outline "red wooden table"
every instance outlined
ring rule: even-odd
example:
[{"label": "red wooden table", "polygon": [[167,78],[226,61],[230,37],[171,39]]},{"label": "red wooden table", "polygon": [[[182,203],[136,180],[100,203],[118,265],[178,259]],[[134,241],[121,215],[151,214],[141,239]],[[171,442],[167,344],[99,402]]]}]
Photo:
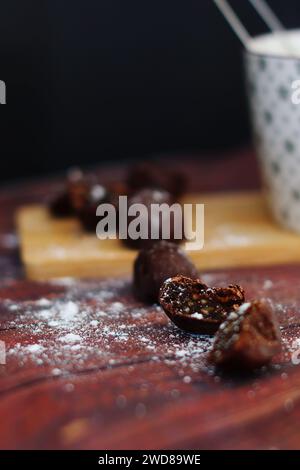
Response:
[{"label": "red wooden table", "polygon": [[[13,224],[13,214],[18,205],[43,199],[56,189],[58,180],[9,185],[0,192],[0,340],[5,342],[6,364],[0,365],[0,447],[12,449],[36,448],[83,449],[170,449],[300,448],[300,368],[292,363],[292,357],[297,360],[297,350],[300,345],[300,265],[203,273],[204,280],[211,284],[240,283],[245,287],[248,298],[265,297],[271,300],[280,320],[284,345],[283,350],[271,366],[252,375],[225,375],[207,365],[206,356],[212,340],[182,333],[171,324],[157,306],[147,306],[137,302],[132,295],[130,279],[65,280],[43,283],[27,282],[23,276]],[[251,152],[243,151],[226,155],[223,159],[189,160],[178,158],[178,165],[191,174],[191,190],[248,189],[259,185],[254,157]],[[104,181],[123,174],[123,168],[99,169]]]}]

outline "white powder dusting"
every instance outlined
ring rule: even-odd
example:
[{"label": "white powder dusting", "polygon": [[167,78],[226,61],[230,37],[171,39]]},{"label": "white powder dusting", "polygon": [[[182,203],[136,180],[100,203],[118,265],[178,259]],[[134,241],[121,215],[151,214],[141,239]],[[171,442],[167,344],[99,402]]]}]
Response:
[{"label": "white powder dusting", "polygon": [[237,314],[242,315],[244,314],[251,305],[251,303],[250,302],[246,302],[244,303],[238,308],[237,313]]},{"label": "white powder dusting", "polygon": [[79,311],[79,307],[78,306],[75,302],[69,301],[66,305],[62,306],[61,310],[60,311],[60,315],[62,319],[63,320],[69,322],[74,321],[75,318]]},{"label": "white powder dusting", "polygon": [[72,286],[76,283],[76,279],[71,277],[66,277],[62,278],[54,279],[55,280],[51,281],[53,285],[63,286],[67,287]]},{"label": "white powder dusting", "polygon": [[25,347],[26,351],[30,353],[39,353],[43,351],[44,349],[44,347],[42,345],[38,344],[31,344],[33,345],[29,345]]},{"label": "white powder dusting", "polygon": [[195,312],[195,313],[192,314],[191,317],[197,319],[202,320],[204,318],[203,314]]},{"label": "white powder dusting", "polygon": [[51,301],[49,299],[45,298],[41,298],[41,299],[36,300],[35,304],[38,306],[44,307],[48,307],[51,306]]},{"label": "white powder dusting", "polygon": [[[159,306],[137,307],[134,301],[122,302],[122,294],[127,288],[128,282],[123,280],[93,281],[60,280],[51,282],[56,286],[65,286],[65,292],[56,294],[50,299],[43,297],[36,300],[13,303],[9,301],[1,302],[7,310],[8,318],[5,322],[5,328],[14,328],[19,339],[17,344],[8,351],[8,363],[13,360],[22,367],[28,360],[40,366],[51,367],[52,375],[59,376],[69,370],[90,368],[109,367],[130,363],[140,359],[155,362],[163,361],[166,366],[180,370],[188,376],[206,367],[205,360],[207,352],[211,347],[212,339],[207,336],[195,336],[186,334],[170,323],[165,314]],[[28,333],[31,339],[29,344]]]},{"label": "white powder dusting", "polygon": [[81,342],[80,341],[82,340],[81,336],[71,333],[70,333],[63,336],[58,339],[62,342],[69,343]]},{"label": "white powder dusting", "polygon": [[192,380],[190,376],[184,376],[183,381],[183,382],[187,384],[191,383]]},{"label": "white powder dusting", "polygon": [[48,255],[57,259],[62,259],[66,258],[66,254],[67,254],[66,250],[60,246],[50,246],[47,248],[47,252],[50,254]]},{"label": "white powder dusting", "polygon": [[210,241],[209,240],[209,245],[214,248],[220,247],[237,246],[247,246],[251,244],[252,240],[251,236],[247,236],[246,234],[232,234],[232,228],[225,224],[215,229],[215,230]]},{"label": "white powder dusting", "polygon": [[268,290],[272,288],[273,286],[273,282],[271,280],[267,279],[266,279],[263,284],[263,288],[264,290]]},{"label": "white powder dusting", "polygon": [[18,305],[14,304],[10,304],[9,306],[8,304],[8,307],[10,311],[14,311],[18,310],[19,306],[18,308]]},{"label": "white powder dusting", "polygon": [[[238,318],[238,314],[234,312],[231,312],[228,316],[228,320],[236,320]],[[246,308],[245,312],[247,310]]]}]

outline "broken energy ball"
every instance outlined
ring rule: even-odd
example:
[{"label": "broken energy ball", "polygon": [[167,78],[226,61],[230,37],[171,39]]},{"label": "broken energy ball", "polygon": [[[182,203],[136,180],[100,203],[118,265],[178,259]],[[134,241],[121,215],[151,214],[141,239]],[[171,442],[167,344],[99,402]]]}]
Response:
[{"label": "broken energy ball", "polygon": [[227,287],[216,287],[212,288],[207,286],[198,279],[194,280],[183,276],[176,276],[165,281],[160,290],[159,301],[165,312],[175,325],[184,330],[191,333],[202,334],[214,334],[227,317],[228,313],[240,306],[245,300],[243,288],[237,285],[230,285]]}]

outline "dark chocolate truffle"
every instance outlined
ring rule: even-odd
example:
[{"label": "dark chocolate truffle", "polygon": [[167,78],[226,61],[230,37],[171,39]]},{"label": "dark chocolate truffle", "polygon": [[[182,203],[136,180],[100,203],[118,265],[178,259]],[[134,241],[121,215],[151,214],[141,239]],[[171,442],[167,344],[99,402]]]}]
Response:
[{"label": "dark chocolate truffle", "polygon": [[78,216],[81,223],[84,229],[88,231],[96,231],[97,224],[100,219],[96,214],[97,209],[100,204],[110,202],[110,196],[108,192],[104,186],[98,184],[93,186],[89,189],[85,204],[83,206],[79,212],[78,210]]},{"label": "dark chocolate truffle", "polygon": [[94,176],[89,174],[84,174],[80,169],[75,169],[68,172],[67,183],[67,191],[70,199],[70,203],[75,214],[82,210],[88,200],[91,187],[96,184],[96,180]]},{"label": "dark chocolate truffle", "polygon": [[83,207],[86,204],[91,186],[95,184],[96,180],[95,175],[85,174],[79,169],[75,168],[68,171],[65,184],[65,188],[50,201],[49,207],[52,215],[59,217],[64,217],[74,215],[76,215]]},{"label": "dark chocolate truffle", "polygon": [[157,302],[160,288],[165,280],[175,275],[180,274],[194,278],[199,276],[198,271],[186,255],[183,250],[179,248],[176,244],[164,241],[160,241],[154,245],[149,249],[144,249],[139,252],[134,264],[134,290],[136,295],[140,300],[148,302]]},{"label": "dark chocolate truffle", "polygon": [[74,213],[73,209],[71,205],[69,195],[67,191],[62,191],[51,200],[50,201],[49,205],[49,209],[51,213],[54,217],[68,217],[73,215]]},{"label": "dark chocolate truffle", "polygon": [[173,197],[177,198],[182,194],[183,194],[186,188],[186,178],[182,173],[171,169],[165,164],[160,164],[147,161],[139,163],[130,170],[127,179],[128,186],[134,191],[136,191],[145,188],[154,188],[164,190],[170,193]]},{"label": "dark chocolate truffle", "polygon": [[[146,209],[145,215],[142,212],[140,219],[142,224],[147,228],[146,236],[135,239],[132,238],[132,234],[128,233],[128,238],[122,241],[129,247],[139,249],[151,247],[164,237],[163,230],[163,218],[162,214],[167,211],[169,211],[169,208],[174,202],[173,196],[166,191],[146,188],[137,192],[128,199],[128,209],[135,204],[142,204]],[[183,218],[181,217],[181,213],[170,211],[170,219],[165,218],[170,229],[167,240],[178,243],[181,242],[183,238]],[[152,213],[152,205],[162,205],[165,204],[165,208],[161,206],[161,213]],[[156,226],[157,232],[157,237],[155,238],[151,236],[151,228]],[[128,216],[128,229],[131,223],[135,220],[135,216]]]}]

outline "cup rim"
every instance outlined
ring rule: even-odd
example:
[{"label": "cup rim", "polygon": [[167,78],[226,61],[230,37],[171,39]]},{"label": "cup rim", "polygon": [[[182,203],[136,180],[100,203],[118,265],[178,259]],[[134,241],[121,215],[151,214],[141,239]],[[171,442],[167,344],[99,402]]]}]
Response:
[{"label": "cup rim", "polygon": [[[286,60],[300,61],[300,54],[299,56],[289,55],[284,55],[273,53],[256,52],[247,48],[244,48],[244,54],[247,55],[261,58]],[[277,33],[271,32],[267,32],[269,33],[260,34],[253,37],[248,41],[250,42],[254,40],[262,38],[276,34]],[[300,36],[300,28],[294,28],[296,29],[291,29],[278,32],[278,34],[286,34],[288,35],[292,33],[299,33],[299,38]]]}]

